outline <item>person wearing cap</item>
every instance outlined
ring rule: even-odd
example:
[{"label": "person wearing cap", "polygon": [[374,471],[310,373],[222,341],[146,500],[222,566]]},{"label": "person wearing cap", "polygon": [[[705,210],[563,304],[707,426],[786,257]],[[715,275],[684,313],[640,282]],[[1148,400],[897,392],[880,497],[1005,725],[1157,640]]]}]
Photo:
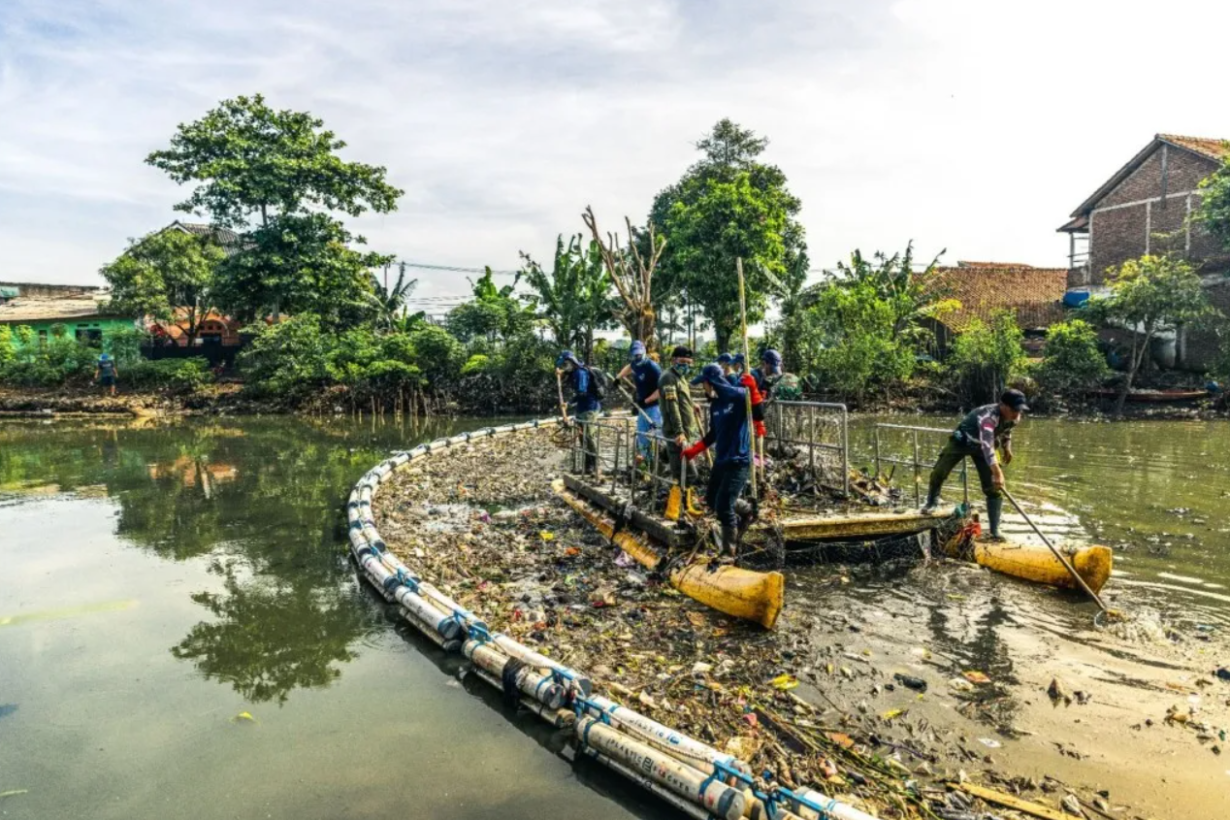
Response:
[{"label": "person wearing cap", "polygon": [[1011,443],[1012,430],[1028,407],[1025,396],[1020,390],[1010,389],[1002,394],[998,402],[977,408],[964,417],[939,455],[931,473],[927,501],[922,511],[925,515],[934,513],[939,503],[942,486],[952,471],[967,456],[973,460],[978,472],[982,490],[986,498],[988,519],[991,540],[1001,541],[1000,522],[1002,516],[1004,476],[996,451],[1001,451],[1003,464],[1010,464],[1013,458]]},{"label": "person wearing cap", "polygon": [[662,421],[659,404],[660,395],[659,386],[662,371],[658,363],[648,356],[644,343],[636,339],[631,345],[629,353],[629,362],[619,373],[616,379],[623,380],[631,377],[634,383],[634,401],[638,409],[637,416],[637,452],[643,458],[647,458],[650,452],[650,442],[649,433],[662,426]]},{"label": "person wearing cap", "polygon": [[[580,423],[582,447],[584,452],[583,473],[597,473],[598,462],[597,457],[597,432],[594,424],[597,420],[601,410],[601,403],[597,396],[594,378],[590,372],[570,350],[564,350],[558,356],[555,364],[557,375],[564,377],[573,395],[566,405],[573,408],[575,419]],[[569,421],[566,406],[564,412],[564,421],[567,425]]]},{"label": "person wearing cap", "polygon": [[104,352],[98,357],[94,377],[106,393],[109,390],[111,396],[115,396],[117,391],[118,370],[115,362],[110,355]]},{"label": "person wearing cap", "polygon": [[751,472],[751,441],[746,388],[729,384],[719,364],[709,364],[691,381],[693,385],[702,384],[710,403],[710,428],[704,437],[684,450],[684,455],[690,462],[710,447],[714,447],[714,460],[706,492],[706,503],[718,518],[720,526],[720,547],[733,553],[736,549],[740,532],[750,520],[750,508],[739,509],[739,500]]},{"label": "person wearing cap", "polygon": [[[678,481],[681,475],[683,450],[687,443],[699,437],[695,407],[689,388],[688,378],[693,362],[693,352],[688,346],[678,345],[672,352],[669,366],[662,374],[658,384],[663,436],[668,440],[667,451],[671,481]],[[694,470],[688,462],[689,482],[694,476]]]},{"label": "person wearing cap", "polygon": [[717,357],[716,362],[722,369],[724,376],[731,385],[738,386],[740,379],[736,361],[740,358],[728,352],[723,352]]},{"label": "person wearing cap", "polygon": [[772,389],[782,377],[784,373],[783,366],[783,359],[780,353],[771,347],[762,353],[760,366],[752,369],[751,374],[755,380],[758,390],[766,401],[771,397]]}]

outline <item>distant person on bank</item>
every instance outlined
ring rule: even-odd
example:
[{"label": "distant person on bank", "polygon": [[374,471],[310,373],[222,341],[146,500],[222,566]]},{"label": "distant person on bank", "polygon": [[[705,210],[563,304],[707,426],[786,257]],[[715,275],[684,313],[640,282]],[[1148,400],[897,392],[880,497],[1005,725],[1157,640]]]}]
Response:
[{"label": "distant person on bank", "polygon": [[1028,408],[1025,395],[1020,390],[1010,389],[1001,394],[998,403],[985,405],[970,412],[960,423],[939,455],[931,473],[927,501],[921,513],[933,515],[939,503],[942,486],[955,467],[967,456],[974,461],[986,500],[990,541],[1003,541],[1000,531],[1003,502],[1004,475],[996,451],[1001,451],[1003,465],[1010,464],[1013,459],[1011,443],[1012,430]]},{"label": "distant person on bank", "polygon": [[115,362],[108,353],[103,353],[98,357],[94,377],[95,381],[102,387],[105,394],[108,390],[112,397],[116,396],[117,389],[118,370]]}]

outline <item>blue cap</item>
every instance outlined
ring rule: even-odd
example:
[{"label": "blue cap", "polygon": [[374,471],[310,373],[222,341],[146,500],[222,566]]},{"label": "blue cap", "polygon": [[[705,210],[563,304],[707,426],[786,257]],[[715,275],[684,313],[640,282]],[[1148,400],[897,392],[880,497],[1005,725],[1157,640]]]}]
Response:
[{"label": "blue cap", "polygon": [[735,361],[735,357],[730,352],[723,352],[718,357],[716,362],[720,365],[730,365]]},{"label": "blue cap", "polygon": [[761,361],[769,367],[774,372],[780,371],[783,363],[783,359],[780,353],[774,349],[771,348],[764,351],[761,356]]},{"label": "blue cap", "polygon": [[109,354],[105,353],[101,353],[99,357],[99,361],[106,361],[110,359],[110,358]]},{"label": "blue cap", "polygon": [[644,356],[646,353],[646,348],[643,342],[639,340],[635,340],[631,344],[629,352],[630,357],[634,358],[638,356]]},{"label": "blue cap", "polygon": [[736,353],[733,358],[733,364],[740,365],[744,365],[746,360],[743,353]]},{"label": "blue cap", "polygon": [[711,384],[726,384],[725,378],[721,368],[718,364],[711,363],[704,366],[699,374],[691,380],[690,384],[695,385],[707,382]]},{"label": "blue cap", "polygon": [[558,355],[555,364],[556,369],[562,368],[565,363],[571,363],[579,366],[579,362],[571,351],[565,350]]}]

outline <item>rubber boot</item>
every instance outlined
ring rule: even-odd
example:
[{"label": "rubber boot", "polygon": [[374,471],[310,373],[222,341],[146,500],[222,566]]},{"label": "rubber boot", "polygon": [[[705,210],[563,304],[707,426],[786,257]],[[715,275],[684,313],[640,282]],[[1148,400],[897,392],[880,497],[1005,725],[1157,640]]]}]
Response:
[{"label": "rubber boot", "polygon": [[1004,498],[998,496],[986,497],[987,510],[990,535],[990,540],[995,541],[1003,541],[1002,536],[1000,534],[1000,523],[1002,515],[1003,505]]},{"label": "rubber boot", "polygon": [[750,502],[744,499],[739,499],[735,505],[735,511],[738,518],[738,522],[736,534],[736,546],[741,546],[744,535],[750,526],[757,518],[754,507]]},{"label": "rubber boot", "polygon": [[738,537],[736,528],[726,525],[722,525],[720,536],[720,549],[731,556],[735,556],[737,552],[737,543]]}]

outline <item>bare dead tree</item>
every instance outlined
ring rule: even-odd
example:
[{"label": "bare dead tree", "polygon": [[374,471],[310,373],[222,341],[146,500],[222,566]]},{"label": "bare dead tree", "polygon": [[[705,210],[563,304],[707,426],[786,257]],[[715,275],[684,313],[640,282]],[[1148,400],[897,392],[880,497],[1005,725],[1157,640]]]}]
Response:
[{"label": "bare dead tree", "polygon": [[634,231],[629,219],[625,217],[629,247],[624,248],[617,233],[607,233],[604,239],[599,229],[591,206],[587,206],[582,218],[600,249],[604,263],[620,297],[620,304],[613,312],[615,318],[627,331],[633,340],[642,340],[651,353],[659,347],[655,331],[656,316],[652,301],[652,283],[654,271],[666,244],[666,238],[655,235],[652,223],[648,226],[650,256],[647,260],[637,248]]}]

